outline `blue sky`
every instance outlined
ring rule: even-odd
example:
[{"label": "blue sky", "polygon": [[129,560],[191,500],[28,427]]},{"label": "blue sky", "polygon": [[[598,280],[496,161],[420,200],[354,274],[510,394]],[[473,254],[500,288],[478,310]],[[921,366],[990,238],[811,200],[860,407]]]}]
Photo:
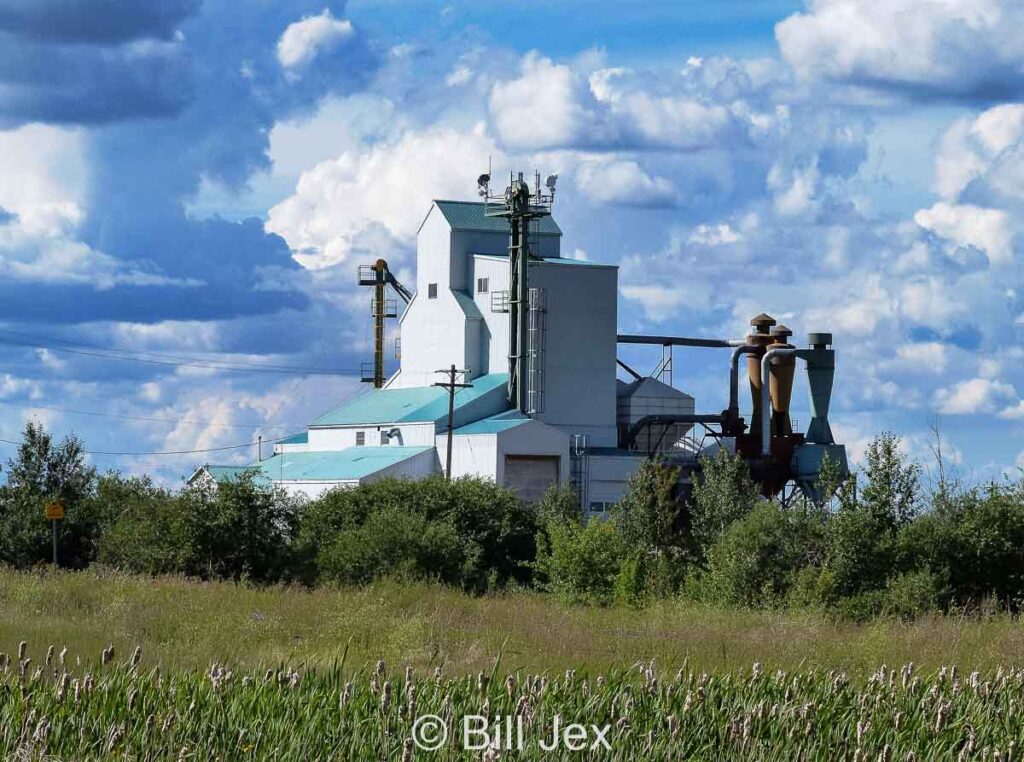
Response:
[{"label": "blue sky", "polygon": [[[966,479],[996,479],[1024,464],[1024,309],[1020,241],[1024,180],[1024,14],[1016,0],[947,0],[941,3],[858,0],[602,3],[426,3],[407,0],[256,2],[111,0],[102,14],[87,0],[0,1],[0,337],[7,361],[0,371],[0,439],[15,440],[28,417],[84,438],[98,467],[150,472],[172,484],[202,461],[245,462],[253,448],[177,455],[107,455],[212,449],[288,434],[361,388],[350,375],[369,354],[368,298],[354,286],[354,266],[382,255],[409,277],[416,227],[431,197],[473,197],[473,181],[490,156],[497,171],[536,167],[562,175],[557,210],[567,252],[620,265],[620,326],[623,331],[740,336],[750,315],[769,310],[797,332],[832,330],[841,353],[834,426],[856,456],[876,431],[899,432],[913,456],[928,460],[932,422],[940,421],[944,451]],[[725,357],[692,350],[677,358],[676,382],[712,412],[725,406]],[[658,358],[633,348],[624,357],[652,369]],[[796,417],[807,417],[799,391]]]}]

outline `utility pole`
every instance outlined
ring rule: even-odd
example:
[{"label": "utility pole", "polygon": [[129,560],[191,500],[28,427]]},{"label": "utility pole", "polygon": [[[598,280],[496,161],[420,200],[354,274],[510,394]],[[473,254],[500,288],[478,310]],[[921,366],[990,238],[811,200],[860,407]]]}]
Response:
[{"label": "utility pole", "polygon": [[262,435],[259,435],[257,444],[258,446],[258,462],[262,462]]},{"label": "utility pole", "polygon": [[453,363],[449,369],[438,370],[437,373],[443,373],[448,376],[448,380],[444,382],[437,382],[432,385],[444,388],[448,391],[449,397],[446,466],[445,472],[447,481],[451,481],[452,446],[453,442],[454,414],[454,401],[456,388],[470,388],[473,384],[463,383],[456,383],[457,374],[468,372],[464,370],[457,370]]}]

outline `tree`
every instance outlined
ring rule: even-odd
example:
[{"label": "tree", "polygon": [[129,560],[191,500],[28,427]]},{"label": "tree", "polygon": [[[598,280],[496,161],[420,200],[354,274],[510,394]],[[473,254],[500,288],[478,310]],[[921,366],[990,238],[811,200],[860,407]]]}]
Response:
[{"label": "tree", "polygon": [[749,467],[743,458],[731,454],[722,447],[711,457],[702,457],[700,478],[696,480],[693,487],[692,508],[692,535],[702,555],[706,555],[707,551],[731,524],[750,513],[760,501],[759,490],[750,477]]},{"label": "tree", "polygon": [[98,531],[99,517],[82,508],[96,488],[96,470],[86,464],[83,443],[72,434],[56,444],[41,424],[31,421],[26,425],[16,457],[8,461],[7,482],[0,490],[0,561],[21,567],[51,560],[51,526],[43,517],[44,506],[49,502],[60,501],[65,508],[65,519],[59,523],[58,547],[68,552],[62,559],[63,565],[82,566],[94,559],[94,539]]},{"label": "tree", "polygon": [[899,451],[900,439],[891,433],[884,433],[873,440],[866,452],[865,486],[856,499],[848,498],[840,501],[839,509],[829,522],[827,564],[833,574],[837,591],[842,595],[852,595],[866,591],[883,589],[898,557],[897,534],[911,522],[916,514],[919,480],[919,467]]}]

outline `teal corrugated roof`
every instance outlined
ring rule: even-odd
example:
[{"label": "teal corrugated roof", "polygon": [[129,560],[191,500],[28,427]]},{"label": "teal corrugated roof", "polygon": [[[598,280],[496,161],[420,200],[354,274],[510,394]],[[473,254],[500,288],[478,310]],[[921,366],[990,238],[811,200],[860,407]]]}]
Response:
[{"label": "teal corrugated roof", "polygon": [[487,434],[498,433],[516,427],[532,419],[516,410],[510,410],[466,425],[455,429],[454,435]]},{"label": "teal corrugated roof", "polygon": [[[501,217],[490,217],[484,214],[485,205],[480,202],[472,202],[441,200],[435,200],[435,203],[453,229],[503,233],[507,235],[509,231],[509,224],[507,218]],[[535,225],[539,235],[561,235],[562,231],[551,216],[546,216],[531,224],[531,231]]]},{"label": "teal corrugated roof", "polygon": [[298,452],[277,454],[261,462],[258,466],[264,475],[274,481],[354,481],[432,449],[426,446],[416,447],[354,447],[339,451]]},{"label": "teal corrugated roof", "polygon": [[231,466],[207,465],[203,468],[217,481],[235,478],[247,471],[256,469],[256,466]]},{"label": "teal corrugated roof", "polygon": [[302,432],[277,441],[277,444],[308,444],[308,432]]},{"label": "teal corrugated roof", "polygon": [[[436,422],[446,418],[448,410],[447,392],[443,388],[430,386],[393,389],[380,389],[371,391],[318,418],[312,425],[321,426],[372,425],[390,423]],[[455,399],[456,409],[494,390],[507,384],[507,374],[488,374],[472,380],[473,387],[457,391]]]}]

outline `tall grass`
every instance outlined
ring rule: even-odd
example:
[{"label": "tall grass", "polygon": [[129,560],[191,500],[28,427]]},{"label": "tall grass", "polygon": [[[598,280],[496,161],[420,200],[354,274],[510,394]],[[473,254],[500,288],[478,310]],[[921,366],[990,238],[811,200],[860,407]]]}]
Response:
[{"label": "tall grass", "polygon": [[74,653],[97,654],[111,642],[121,655],[141,644],[150,664],[204,670],[214,661],[252,669],[271,663],[325,668],[348,647],[350,662],[360,664],[382,659],[428,672],[437,666],[457,674],[489,669],[495,654],[503,651],[503,669],[532,671],[576,669],[607,670],[653,659],[662,664],[687,662],[696,670],[721,673],[760,661],[767,669],[842,669],[857,677],[867,676],[880,664],[916,663],[928,670],[948,664],[967,672],[1024,662],[1024,630],[1016,620],[1001,614],[984,618],[937,616],[910,623],[883,620],[864,625],[835,621],[820,615],[719,609],[668,600],[645,609],[568,607],[542,595],[524,592],[474,598],[440,586],[383,583],[356,589],[259,588],[227,583],[199,583],[177,578],[146,578],[94,571],[78,573],[0,571],[0,650],[11,651],[18,642],[66,644]]},{"label": "tall grass", "polygon": [[[522,717],[524,746],[513,758],[716,759],[1019,759],[1023,729],[1024,670],[964,674],[951,667],[923,674],[911,665],[898,669],[882,669],[856,680],[836,670],[767,671],[760,666],[713,675],[688,668],[663,670],[646,663],[606,672],[510,673],[502,680],[496,662],[489,671],[465,675],[388,669],[383,662],[352,670],[343,659],[311,672],[285,667],[237,672],[217,664],[205,671],[153,668],[137,649],[125,659],[114,649],[89,658],[21,644],[0,669],[0,757],[28,759],[353,759],[497,759],[500,750],[465,750],[459,727],[465,715]],[[555,722],[607,726],[609,748],[572,754],[563,746],[546,755],[536,743],[549,737]],[[413,740],[415,718],[435,713],[454,728],[437,754],[418,754]]]}]

